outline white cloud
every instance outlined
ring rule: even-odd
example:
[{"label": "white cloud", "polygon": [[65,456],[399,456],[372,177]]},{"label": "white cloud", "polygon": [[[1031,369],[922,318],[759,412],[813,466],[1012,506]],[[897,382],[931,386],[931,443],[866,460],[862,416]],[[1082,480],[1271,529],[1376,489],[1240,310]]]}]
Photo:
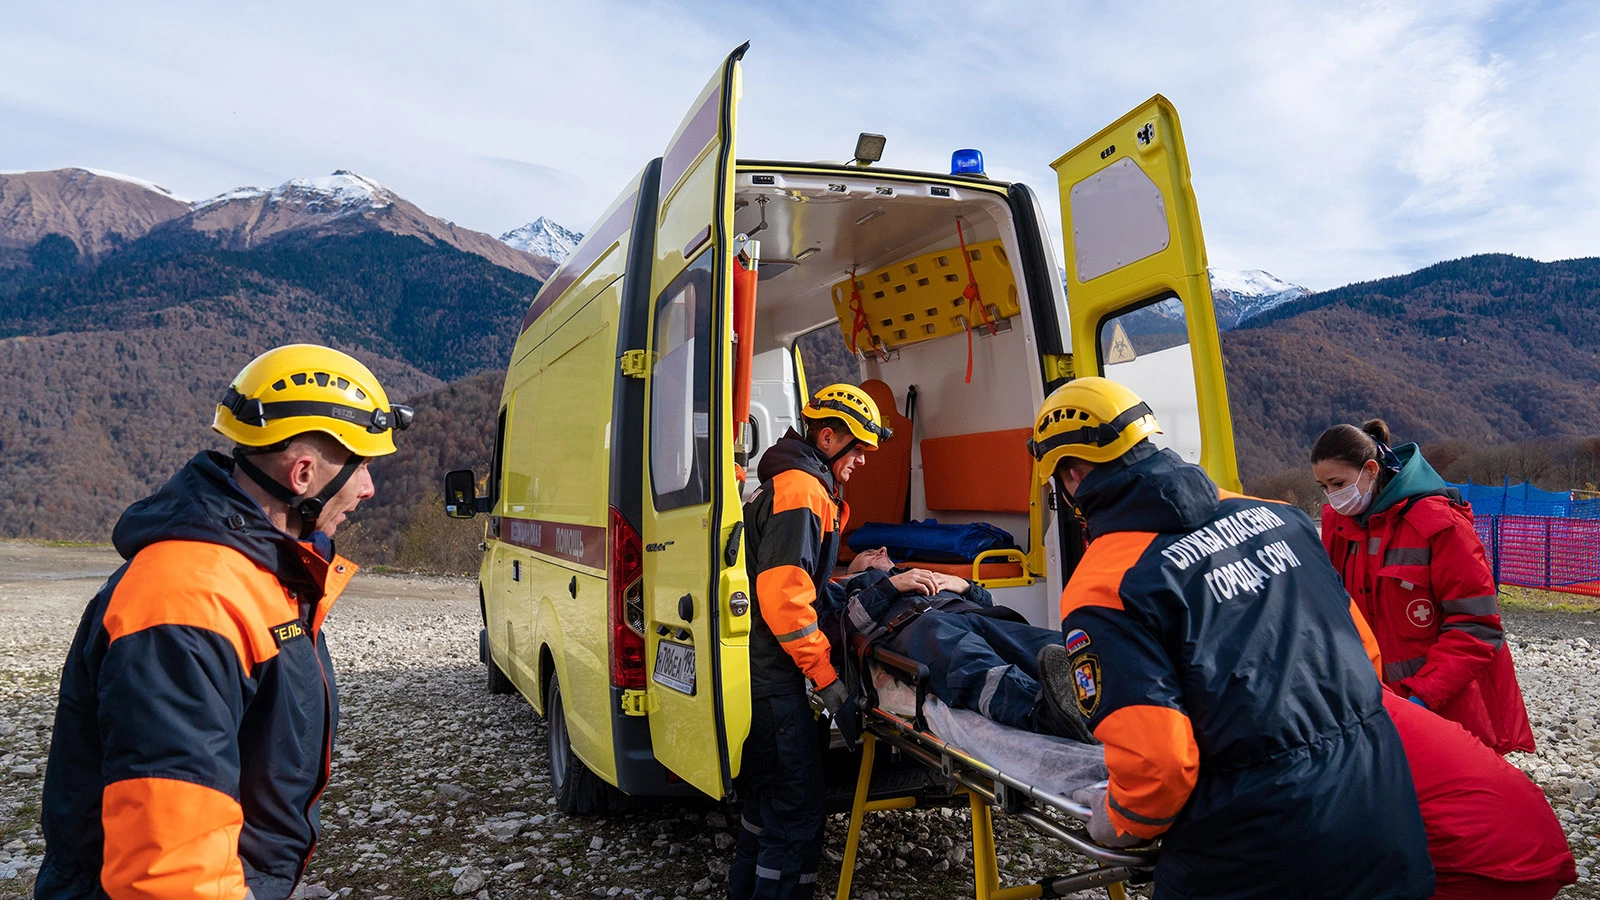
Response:
[{"label": "white cloud", "polygon": [[888,134],[886,165],[942,170],[956,147],[984,149],[992,176],[1029,181],[1053,211],[1058,200],[1048,162],[1154,92],[1166,93],[1181,110],[1212,264],[1233,268],[1261,267],[1316,288],[1390,274],[1466,253],[1501,250],[1544,258],[1600,253],[1600,170],[1588,164],[1600,73],[1600,15],[1588,4],[1466,3],[1444,11],[1429,2],[1232,4],[1162,3],[1112,7],[1024,2],[744,5],[598,0],[577,4],[490,2],[431,7],[373,3],[173,4],[154,12],[110,4],[37,4],[9,12],[0,55],[0,169],[93,165],[133,173],[192,197],[346,167],[374,177],[439,215],[496,234],[543,214],[582,230],[649,157],[659,153],[689,104],[728,49],[750,38],[740,136],[742,156],[802,159],[846,157],[859,130]]}]

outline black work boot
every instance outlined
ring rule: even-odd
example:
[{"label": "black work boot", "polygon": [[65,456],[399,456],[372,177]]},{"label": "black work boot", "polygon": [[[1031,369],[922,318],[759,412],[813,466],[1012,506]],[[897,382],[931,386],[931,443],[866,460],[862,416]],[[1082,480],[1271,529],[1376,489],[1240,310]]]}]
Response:
[{"label": "black work boot", "polygon": [[1064,646],[1051,644],[1041,648],[1035,659],[1042,689],[1034,704],[1035,719],[1043,732],[1087,744],[1100,744],[1089,729],[1077,705],[1070,661]]}]

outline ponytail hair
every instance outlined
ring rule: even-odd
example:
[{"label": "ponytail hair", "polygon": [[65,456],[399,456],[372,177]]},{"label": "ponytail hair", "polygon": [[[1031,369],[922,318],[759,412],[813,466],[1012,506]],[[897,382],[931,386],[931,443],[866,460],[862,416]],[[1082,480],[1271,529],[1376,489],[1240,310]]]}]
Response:
[{"label": "ponytail hair", "polygon": [[1370,419],[1359,428],[1348,424],[1335,425],[1324,431],[1312,447],[1311,460],[1313,464],[1329,460],[1342,462],[1359,469],[1369,461],[1379,461],[1379,485],[1386,483],[1391,474],[1400,467],[1390,447],[1391,431],[1383,419]]},{"label": "ponytail hair", "polygon": [[1391,432],[1384,419],[1369,419],[1361,426],[1361,430],[1379,444],[1387,447],[1392,445]]}]

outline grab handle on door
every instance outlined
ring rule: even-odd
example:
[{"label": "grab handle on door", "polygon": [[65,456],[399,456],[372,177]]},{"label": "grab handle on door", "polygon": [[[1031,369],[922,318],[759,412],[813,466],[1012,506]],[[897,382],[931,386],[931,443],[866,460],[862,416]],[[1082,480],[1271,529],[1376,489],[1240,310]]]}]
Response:
[{"label": "grab handle on door", "polygon": [[694,613],[694,606],[692,594],[686,594],[679,598],[678,605],[678,610],[679,618],[687,623],[692,621]]},{"label": "grab handle on door", "polygon": [[578,586],[576,576],[573,575],[569,583],[569,594],[575,599],[577,595]]}]

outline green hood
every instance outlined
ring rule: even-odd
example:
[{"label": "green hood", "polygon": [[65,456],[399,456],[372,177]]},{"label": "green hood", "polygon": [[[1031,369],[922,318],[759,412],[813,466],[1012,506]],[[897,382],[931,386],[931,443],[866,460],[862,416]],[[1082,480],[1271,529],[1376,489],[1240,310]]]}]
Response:
[{"label": "green hood", "polygon": [[1375,515],[1415,497],[1446,495],[1449,486],[1420,453],[1420,447],[1415,443],[1409,443],[1393,450],[1402,467],[1380,491],[1369,508],[1360,519],[1362,527],[1370,516]]}]

